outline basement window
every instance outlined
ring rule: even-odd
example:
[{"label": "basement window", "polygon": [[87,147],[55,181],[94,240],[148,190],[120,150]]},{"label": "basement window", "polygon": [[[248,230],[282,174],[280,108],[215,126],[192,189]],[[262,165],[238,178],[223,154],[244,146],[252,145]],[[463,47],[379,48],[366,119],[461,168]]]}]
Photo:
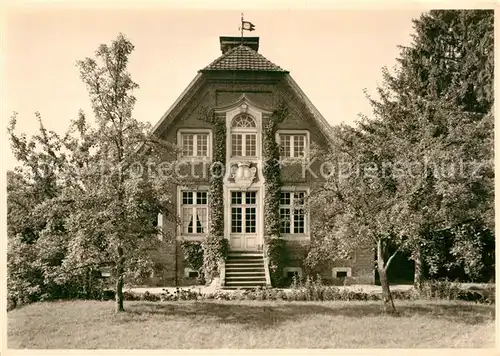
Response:
[{"label": "basement window", "polygon": [[301,278],[302,276],[302,268],[298,267],[285,267],[283,270],[283,276],[290,279],[294,277],[295,275],[297,278]]},{"label": "basement window", "polygon": [[352,276],[352,271],[350,267],[336,267],[332,268],[332,277],[340,279],[349,278]]},{"label": "basement window", "polygon": [[107,267],[101,267],[100,269],[100,273],[101,277],[105,278],[106,277],[111,277],[111,268]]},{"label": "basement window", "polygon": [[184,268],[184,277],[187,278],[197,278],[199,274],[198,271],[190,268]]}]

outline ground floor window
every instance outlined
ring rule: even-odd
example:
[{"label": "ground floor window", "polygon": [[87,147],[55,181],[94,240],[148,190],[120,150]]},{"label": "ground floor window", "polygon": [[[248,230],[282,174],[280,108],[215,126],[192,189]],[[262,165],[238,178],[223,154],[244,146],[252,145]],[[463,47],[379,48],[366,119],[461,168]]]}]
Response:
[{"label": "ground floor window", "polygon": [[183,235],[196,234],[206,234],[208,229],[208,214],[207,197],[208,193],[205,191],[182,191],[181,207],[182,233]]},{"label": "ground floor window", "polygon": [[282,191],[280,199],[280,219],[281,223],[280,228],[280,232],[284,234],[303,234],[307,233],[306,228],[306,222],[305,201],[306,191],[296,191],[292,192]]}]

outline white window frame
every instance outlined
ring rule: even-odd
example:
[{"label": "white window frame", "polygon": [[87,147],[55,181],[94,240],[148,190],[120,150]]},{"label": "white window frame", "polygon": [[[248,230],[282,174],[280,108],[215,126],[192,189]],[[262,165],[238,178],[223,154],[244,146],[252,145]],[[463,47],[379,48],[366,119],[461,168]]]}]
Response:
[{"label": "white window frame", "polygon": [[[262,158],[262,120],[264,115],[268,117],[273,114],[271,112],[259,107],[252,103],[243,95],[242,95],[236,103],[227,107],[219,109],[218,114],[225,115],[226,121],[226,156],[229,163],[236,162],[244,160],[261,162]],[[249,128],[236,128],[232,129],[232,122],[235,117],[242,113],[252,116],[256,124],[256,128],[250,128],[250,130],[256,133],[256,151],[257,157],[232,157],[231,137],[231,133],[240,131],[249,130]],[[226,170],[227,176],[229,175],[230,170]]]},{"label": "white window frame", "polygon": [[[209,193],[209,186],[200,186],[193,188],[187,187],[183,187],[179,186],[177,190],[177,211],[180,223],[178,226],[177,231],[178,240],[187,240],[200,241],[204,239],[208,235],[208,231],[210,227],[210,223],[209,219],[210,215],[209,210],[209,202],[210,198]],[[202,207],[206,207],[206,227],[204,233],[184,233],[183,229],[184,225],[183,216],[184,218],[183,211],[184,206],[183,201],[183,192],[191,192],[195,193],[202,192],[207,192],[207,204],[202,206],[197,204],[190,205],[193,209],[193,216],[195,213],[194,209]],[[193,195],[193,200],[196,201],[196,195],[197,194]]]},{"label": "white window frame", "polygon": [[[235,131],[231,131],[230,138],[231,136],[231,148],[230,146],[231,154],[231,158],[255,159],[258,157],[257,146],[257,138],[258,134],[257,131],[242,131],[242,129],[238,129]],[[242,155],[240,156],[233,155],[233,144],[232,139],[233,141],[233,135],[241,135],[242,139]],[[255,137],[255,151],[257,153],[253,156],[247,156],[246,153],[246,145],[247,139],[249,135],[254,135]]]},{"label": "white window frame", "polygon": [[[255,127],[232,127],[233,122],[241,113],[236,115],[230,120],[229,131],[229,146],[230,158],[233,159],[243,158],[246,159],[255,159],[259,157],[259,127],[257,123],[257,119],[253,115],[246,113],[244,114],[249,116],[253,119],[255,123]],[[237,156],[233,155],[233,134],[241,135],[242,139],[242,156]],[[250,134],[255,136],[255,156],[246,156],[246,146],[247,138]]]},{"label": "white window frame", "polygon": [[[258,207],[258,193],[256,190],[242,191],[238,191],[232,190],[230,193],[230,217],[229,215],[230,233],[237,235],[239,234],[244,235],[250,235],[257,234],[258,230],[257,219],[259,205]],[[232,208],[241,208],[241,220],[242,224],[241,226],[242,232],[232,232]],[[253,208],[255,211],[255,232],[246,232],[247,225],[246,214],[248,208]],[[232,204],[232,193],[236,193],[238,192],[242,194],[242,200],[240,204]],[[255,203],[251,204],[246,204],[246,197],[248,193],[255,193]]]},{"label": "white window frame", "polygon": [[[202,161],[206,160],[211,161],[212,159],[212,130],[208,129],[179,129],[177,133],[177,144],[181,150],[178,155],[178,159],[181,160],[191,161],[194,160],[202,160]],[[193,142],[193,152],[195,156],[183,156],[183,149],[182,145],[183,141],[183,134],[191,134],[195,135]],[[196,135],[199,134],[208,135],[207,142],[207,156],[196,156],[197,151],[197,144],[198,140]]]},{"label": "white window frame", "polygon": [[[280,160],[289,160],[293,161],[302,160],[308,160],[310,152],[310,135],[308,130],[277,130],[276,135],[276,141],[280,148]],[[300,156],[294,157],[294,149],[293,145],[294,141],[294,136],[298,136],[300,135],[305,136],[304,149],[304,156]],[[281,135],[292,135],[290,143],[290,151],[291,157],[285,157],[281,155]]]},{"label": "white window frame", "polygon": [[[280,236],[287,240],[310,240],[310,211],[307,206],[304,209],[304,233],[293,233],[293,224],[294,224],[292,211],[290,211],[290,233],[281,233],[281,219],[280,222]],[[284,186],[281,188],[281,192],[294,193],[304,192],[306,199],[310,194],[310,188],[298,186],[294,187],[288,186]],[[281,196],[280,199],[279,210],[283,207],[289,208],[290,206],[281,205]]]}]

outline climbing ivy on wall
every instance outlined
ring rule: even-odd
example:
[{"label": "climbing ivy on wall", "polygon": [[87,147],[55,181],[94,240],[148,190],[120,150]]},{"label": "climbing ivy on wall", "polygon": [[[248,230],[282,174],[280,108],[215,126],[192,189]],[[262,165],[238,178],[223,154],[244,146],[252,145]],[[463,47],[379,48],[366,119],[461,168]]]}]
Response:
[{"label": "climbing ivy on wall", "polygon": [[199,279],[204,281],[203,276],[203,250],[201,242],[197,241],[190,241],[186,240],[181,242],[181,246],[183,249],[184,254],[184,258],[186,262],[187,267],[191,268],[199,273]]},{"label": "climbing ivy on wall", "polygon": [[209,175],[210,179],[209,198],[209,221],[210,223],[208,237],[202,242],[203,252],[203,274],[205,279],[209,284],[214,277],[218,277],[220,272],[218,268],[219,263],[226,260],[228,252],[228,242],[224,237],[224,208],[223,185],[224,168],[226,161],[226,126],[224,121],[216,116],[213,110],[203,107],[201,111],[201,119],[205,120],[213,125],[214,140],[213,140],[215,147],[213,164]]},{"label": "climbing ivy on wall", "polygon": [[269,260],[269,269],[271,280],[273,286],[278,286],[283,282],[282,271],[287,262],[287,253],[284,239],[280,239],[280,220],[279,207],[282,184],[280,174],[280,154],[279,147],[275,138],[277,130],[277,125],[285,119],[288,114],[288,108],[284,102],[281,102],[273,113],[269,118],[263,129],[263,154],[264,158],[263,173],[265,180],[264,219],[264,251],[265,255]]}]

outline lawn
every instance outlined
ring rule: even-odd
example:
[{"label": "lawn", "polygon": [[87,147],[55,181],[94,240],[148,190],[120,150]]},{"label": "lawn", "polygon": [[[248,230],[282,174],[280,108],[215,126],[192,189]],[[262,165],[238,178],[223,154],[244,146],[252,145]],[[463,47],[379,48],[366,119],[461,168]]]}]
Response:
[{"label": "lawn", "polygon": [[383,347],[398,348],[431,347],[435,348],[452,347],[494,347],[494,306],[459,302],[417,302],[397,301],[399,316],[382,315],[379,302],[292,302],[244,301],[125,302],[126,312],[115,316],[112,302],[98,301],[40,302],[8,312],[8,348],[77,348],[84,349],[111,348],[116,349],[181,348],[368,348]]}]

